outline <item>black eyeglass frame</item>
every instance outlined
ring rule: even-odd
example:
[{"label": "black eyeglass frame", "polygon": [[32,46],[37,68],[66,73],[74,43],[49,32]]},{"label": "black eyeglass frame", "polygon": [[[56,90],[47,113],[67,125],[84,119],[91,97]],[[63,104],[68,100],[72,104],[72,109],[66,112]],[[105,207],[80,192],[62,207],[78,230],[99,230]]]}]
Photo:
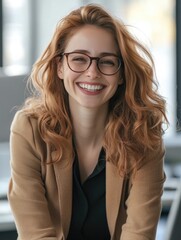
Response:
[{"label": "black eyeglass frame", "polygon": [[[74,72],[78,73],[82,73],[89,69],[89,68],[91,65],[93,60],[97,60],[96,61],[97,64],[96,64],[99,71],[104,75],[111,76],[115,74],[119,71],[121,67],[122,61],[121,57],[117,56],[117,55],[112,53],[110,54],[105,55],[101,57],[92,57],[85,53],[79,52],[74,51],[76,52],[72,52],[64,53],[60,54],[61,57],[66,56],[67,63],[69,68]],[[88,66],[85,70],[81,71],[76,71],[71,68],[69,64],[68,57],[71,54],[75,54],[73,53],[82,54],[86,56],[90,59],[90,62]],[[99,62],[101,58],[105,57],[108,56],[113,56],[117,57],[119,65],[118,69],[113,73],[110,74],[104,73],[100,70],[99,66]]]}]

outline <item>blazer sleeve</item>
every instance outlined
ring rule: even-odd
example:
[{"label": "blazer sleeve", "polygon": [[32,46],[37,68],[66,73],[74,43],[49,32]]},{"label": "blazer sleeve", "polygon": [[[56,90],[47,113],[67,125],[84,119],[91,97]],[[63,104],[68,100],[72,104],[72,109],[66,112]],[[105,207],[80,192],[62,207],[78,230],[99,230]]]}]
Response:
[{"label": "blazer sleeve", "polygon": [[131,182],[132,182],[130,189],[129,195],[126,201],[126,208],[127,218],[126,222],[122,227],[121,240],[155,240],[156,232],[159,219],[161,211],[161,198],[163,191],[163,186],[165,179],[165,175],[163,169],[163,163],[164,155],[165,151],[163,146],[159,146],[156,151],[148,153],[147,159],[140,169],[137,171],[136,175]]},{"label": "blazer sleeve", "polygon": [[23,113],[19,111],[15,116],[11,126],[10,140],[11,172],[11,178],[9,186],[8,197],[9,202],[13,213],[18,234],[18,240],[57,240],[56,232],[51,219],[45,194],[45,189],[44,184],[42,179],[41,168],[41,163],[40,154],[37,149],[36,139],[30,118]]}]

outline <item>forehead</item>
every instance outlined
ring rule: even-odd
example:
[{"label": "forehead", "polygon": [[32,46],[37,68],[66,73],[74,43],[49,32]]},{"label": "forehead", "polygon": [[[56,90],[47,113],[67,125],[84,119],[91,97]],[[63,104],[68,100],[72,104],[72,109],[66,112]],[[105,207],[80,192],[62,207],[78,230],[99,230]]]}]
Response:
[{"label": "forehead", "polygon": [[65,50],[65,52],[69,52],[77,50],[85,50],[93,54],[104,52],[108,52],[115,53],[115,55],[118,51],[118,48],[112,32],[103,28],[92,25],[85,25],[75,31],[68,41]]}]

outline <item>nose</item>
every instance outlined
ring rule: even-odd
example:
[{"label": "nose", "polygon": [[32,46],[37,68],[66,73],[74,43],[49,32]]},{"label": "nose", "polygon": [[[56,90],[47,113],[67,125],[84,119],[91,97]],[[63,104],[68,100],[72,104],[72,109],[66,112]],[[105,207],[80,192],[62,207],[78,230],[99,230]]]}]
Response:
[{"label": "nose", "polygon": [[97,62],[96,59],[93,59],[89,67],[86,71],[86,74],[87,76],[93,78],[91,79],[98,78],[100,77],[100,72],[97,66]]}]

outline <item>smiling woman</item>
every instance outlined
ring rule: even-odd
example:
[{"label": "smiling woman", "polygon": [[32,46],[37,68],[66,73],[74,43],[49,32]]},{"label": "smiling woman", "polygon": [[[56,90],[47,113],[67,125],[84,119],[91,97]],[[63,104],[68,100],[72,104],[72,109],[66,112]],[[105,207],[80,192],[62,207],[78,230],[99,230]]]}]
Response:
[{"label": "smiling woman", "polygon": [[59,22],[51,41],[40,58],[34,65],[30,80],[35,89],[35,94],[26,100],[23,108],[17,112],[11,127],[11,170],[12,174],[9,188],[8,197],[15,219],[17,229],[20,240],[26,239],[79,240],[83,239],[126,240],[130,239],[139,240],[154,239],[161,209],[161,198],[165,176],[163,169],[164,148],[162,138],[163,133],[162,122],[168,123],[165,113],[165,102],[157,91],[157,87],[154,77],[154,65],[151,55],[148,50],[137,41],[129,32],[123,23],[112,16],[100,6],[94,5],[85,5],[71,12]]}]

